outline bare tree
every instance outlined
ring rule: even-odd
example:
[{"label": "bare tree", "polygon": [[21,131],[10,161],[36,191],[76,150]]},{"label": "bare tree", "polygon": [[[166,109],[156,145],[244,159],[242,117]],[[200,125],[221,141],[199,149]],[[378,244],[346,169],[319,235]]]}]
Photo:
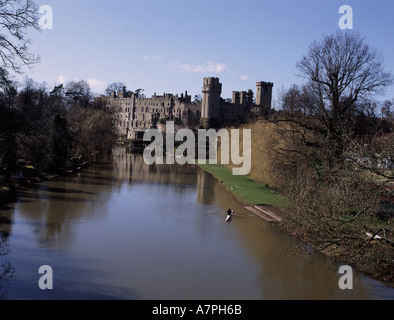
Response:
[{"label": "bare tree", "polygon": [[[282,110],[271,119],[276,126],[275,134],[279,142],[272,144],[270,151],[280,165],[284,183],[280,185],[288,197],[292,200],[293,206],[287,212],[286,222],[290,232],[314,246],[314,248],[354,265],[380,279],[394,279],[392,258],[393,254],[394,231],[390,224],[393,214],[384,207],[392,208],[393,152],[393,123],[391,119],[391,102],[384,102],[382,110],[383,118],[378,116],[380,104],[374,99],[394,82],[393,75],[384,71],[382,55],[368,45],[360,35],[354,33],[338,32],[337,34],[325,37],[321,42],[314,42],[307,53],[296,66],[307,81],[303,86],[294,86],[281,94]],[[379,231],[381,242],[371,241]],[[372,238],[368,238],[367,234],[373,234]]]},{"label": "bare tree", "polygon": [[327,36],[320,42],[315,42],[311,45],[307,54],[298,62],[297,67],[301,74],[307,81],[310,94],[315,97],[314,103],[310,105],[309,113],[318,116],[329,138],[339,139],[345,126],[344,119],[353,112],[358,101],[368,99],[382,92],[393,83],[393,76],[384,70],[383,56],[377,51],[371,48],[359,34],[347,32],[339,32],[334,35]]},{"label": "bare tree", "polygon": [[70,82],[66,84],[65,89],[66,95],[68,98],[68,103],[69,107],[74,107],[79,106],[86,107],[92,102],[93,96],[91,92],[91,89],[87,81],[83,80],[78,80],[80,81],[70,81]]},{"label": "bare tree", "polygon": [[[16,141],[16,134],[20,132],[21,124],[21,116],[19,112],[14,109],[14,103],[17,92],[17,87],[15,82],[10,79],[8,71],[0,67],[0,188],[4,183],[8,183],[11,172],[15,165],[17,156],[15,147]],[[3,174],[5,181],[1,181]]]},{"label": "bare tree", "polygon": [[135,89],[135,94],[137,98],[141,98],[143,94],[143,93],[145,90],[141,88],[136,90]]},{"label": "bare tree", "polygon": [[392,101],[388,100],[386,100],[383,104],[381,108],[381,116],[385,119],[391,121],[389,120],[393,120],[394,116],[394,98]]},{"label": "bare tree", "polygon": [[202,95],[200,94],[196,95],[195,94],[193,102],[194,104],[198,104],[202,102]]},{"label": "bare tree", "polygon": [[116,92],[118,93],[122,91],[124,87],[125,89],[126,87],[126,85],[124,83],[120,82],[114,82],[107,86],[106,90],[105,91],[106,96],[111,96],[112,92]]},{"label": "bare tree", "polygon": [[26,33],[29,28],[33,28],[39,31],[38,16],[38,6],[31,0],[20,1],[22,0],[0,0],[0,22],[1,30],[0,37],[0,56],[2,63],[1,67],[19,73],[21,72],[21,65],[25,65],[31,67],[34,63],[38,62],[39,58],[33,54],[29,52],[30,39],[26,39]]},{"label": "bare tree", "polygon": [[102,155],[107,153],[107,151],[111,149],[117,138],[117,133],[114,119],[112,114],[101,109],[87,108],[81,107],[77,107],[70,110],[69,118],[72,135],[74,139],[74,152],[79,154],[90,161],[94,160],[91,155],[99,153]]}]

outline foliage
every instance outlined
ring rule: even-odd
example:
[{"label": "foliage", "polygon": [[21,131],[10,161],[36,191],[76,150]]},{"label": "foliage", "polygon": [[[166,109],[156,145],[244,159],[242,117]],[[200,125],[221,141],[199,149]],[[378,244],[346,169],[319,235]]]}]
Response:
[{"label": "foliage", "polygon": [[11,172],[15,165],[17,156],[15,151],[16,135],[21,126],[22,120],[21,113],[13,108],[13,102],[17,93],[16,84],[9,79],[9,75],[7,71],[0,68],[0,167],[1,169],[0,174],[9,177]]},{"label": "foliage", "polygon": [[[92,152],[107,152],[117,137],[112,114],[106,112],[99,103],[93,103],[91,92],[86,82],[82,81],[68,83],[65,87],[59,86],[51,91],[43,84],[36,83],[30,79],[26,79],[20,91],[3,89],[4,94],[0,96],[0,133],[0,159],[7,175],[14,169],[17,159],[24,159],[32,164],[40,172],[58,172],[71,164],[70,159],[72,155],[82,155],[89,160]],[[5,94],[9,91],[14,95],[12,99]],[[11,101],[10,105],[6,105],[6,101]]]},{"label": "foliage", "polygon": [[71,133],[74,139],[74,146],[73,153],[79,155],[88,160],[92,160],[92,154],[100,151],[105,153],[111,149],[117,137],[117,134],[112,114],[100,109],[90,108],[75,108],[70,112],[69,116],[71,128]]},{"label": "foliage", "polygon": [[[19,151],[17,146],[19,136],[23,131],[24,123],[23,115],[19,109],[15,108],[15,99],[18,95],[17,86],[11,77],[10,72],[22,73],[22,66],[26,66],[30,67],[40,59],[29,51],[29,40],[25,37],[29,28],[39,29],[38,22],[38,6],[31,0],[0,0],[0,24],[1,28],[0,37],[0,145],[0,203],[8,200],[13,188],[9,183],[11,172],[15,169]],[[0,288],[14,276],[14,267],[9,263],[1,258],[7,254],[5,244],[7,235],[0,231]]]},{"label": "foliage", "polygon": [[31,66],[39,60],[37,56],[33,55],[29,50],[29,41],[26,37],[27,29],[32,28],[39,30],[38,19],[38,6],[31,0],[20,1],[22,0],[0,0],[0,24],[1,28],[0,39],[0,59],[2,63],[1,68],[21,73],[21,65]]},{"label": "foliage", "polygon": [[63,167],[67,162],[70,155],[71,138],[71,133],[69,129],[68,121],[67,117],[63,114],[57,114],[53,116],[50,133],[50,142],[49,146],[50,150],[50,161],[52,169],[56,171]]},{"label": "foliage", "polygon": [[[379,53],[366,44],[364,38],[352,33],[338,33],[313,44],[297,66],[308,83],[302,87],[294,86],[282,94],[282,111],[270,120],[277,125],[278,140],[283,141],[271,149],[278,160],[284,164],[281,169],[286,177],[288,183],[279,183],[285,194],[291,198],[294,204],[292,209],[288,210],[287,227],[291,233],[311,244],[318,250],[325,252],[339,260],[343,260],[378,278],[393,282],[394,229],[390,222],[392,216],[386,215],[387,220],[380,220],[381,199],[392,199],[392,185],[394,177],[392,158],[394,150],[393,121],[390,111],[390,103],[386,101],[381,106],[382,116],[378,115],[379,104],[371,100],[374,96],[383,92],[385,88],[393,83],[393,76],[383,70],[383,59]],[[372,240],[379,231],[380,241]]]},{"label": "foliage", "polygon": [[298,62],[297,67],[307,83],[303,90],[303,98],[300,105],[296,106],[295,112],[301,112],[316,122],[312,125],[320,131],[325,133],[326,137],[336,142],[336,147],[341,148],[341,141],[342,135],[352,123],[355,112],[365,112],[368,105],[364,103],[373,96],[383,93],[385,89],[393,83],[393,76],[389,73],[384,71],[384,62],[382,56],[375,50],[369,46],[359,34],[351,32],[337,32],[336,34],[324,37],[322,41],[313,43],[310,47],[307,54]]},{"label": "foliage", "polygon": [[126,85],[124,83],[120,82],[115,82],[108,85],[105,91],[106,96],[110,97],[113,92],[114,92],[118,93],[122,91],[124,87],[125,89],[126,87]]},{"label": "foliage", "polygon": [[[281,93],[281,110],[268,117],[241,127],[252,129],[252,169],[250,175],[254,180],[277,188],[291,200],[292,206],[287,209],[281,226],[295,236],[310,244],[317,250],[354,266],[378,279],[393,281],[394,232],[392,208],[394,177],[394,123],[391,101],[377,102],[374,98],[393,82],[393,76],[383,70],[383,58],[358,35],[351,33],[340,33],[322,38],[322,42],[314,42],[307,53],[297,65],[307,84],[300,86],[295,85]],[[380,238],[374,239],[377,234]]]}]

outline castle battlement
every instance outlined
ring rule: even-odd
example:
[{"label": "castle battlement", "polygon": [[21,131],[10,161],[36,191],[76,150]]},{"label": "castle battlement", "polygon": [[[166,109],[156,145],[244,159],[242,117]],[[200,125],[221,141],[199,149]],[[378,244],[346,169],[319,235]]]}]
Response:
[{"label": "castle battlement", "polygon": [[274,84],[275,83],[260,81],[262,82],[257,82],[256,84],[257,88],[259,86],[263,87],[265,86],[273,88]]},{"label": "castle battlement", "polygon": [[270,109],[272,106],[272,92],[274,84],[270,82],[257,82],[256,85],[256,105],[262,108],[266,108]]},{"label": "castle battlement", "polygon": [[168,93],[161,95],[154,94],[151,98],[135,93],[126,91],[126,88],[117,94],[114,92],[108,97],[104,97],[107,101],[107,109],[111,109],[116,115],[118,128],[120,135],[133,139],[137,132],[143,132],[167,120],[173,120],[186,126],[192,126],[200,124],[205,128],[213,128],[233,123],[235,120],[243,118],[247,114],[262,114],[271,108],[272,94],[273,83],[261,81],[256,83],[256,98],[254,101],[254,94],[252,90],[247,91],[233,91],[232,102],[226,102],[221,98],[222,90],[222,85],[219,78],[215,77],[207,77],[203,79],[202,98],[201,104],[191,103],[191,97],[186,90],[185,94],[175,95]]},{"label": "castle battlement", "polygon": [[222,89],[222,85],[219,78],[211,77],[206,77],[205,79],[204,77],[203,92],[204,90],[207,91],[220,90],[220,93]]}]

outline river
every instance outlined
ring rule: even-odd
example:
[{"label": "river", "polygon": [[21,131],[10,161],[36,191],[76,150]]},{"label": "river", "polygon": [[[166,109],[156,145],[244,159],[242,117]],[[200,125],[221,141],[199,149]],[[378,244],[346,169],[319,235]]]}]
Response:
[{"label": "river", "polygon": [[[0,298],[5,300],[34,299],[69,299],[186,300],[335,299],[394,299],[394,289],[355,272],[353,290],[340,290],[338,267],[317,254],[296,254],[292,252],[301,245],[282,233],[277,227],[250,213],[211,176],[197,166],[147,166],[140,155],[127,154],[123,148],[116,148],[110,162],[94,165],[78,173],[21,189],[17,201],[0,210],[0,231],[4,239],[3,248],[5,255],[0,256],[0,264],[7,262],[12,266],[13,278],[1,284]],[[42,276],[38,271],[45,264],[53,269],[53,290],[40,290],[38,282]],[[225,222],[226,212],[230,206],[237,213],[230,223]]]}]

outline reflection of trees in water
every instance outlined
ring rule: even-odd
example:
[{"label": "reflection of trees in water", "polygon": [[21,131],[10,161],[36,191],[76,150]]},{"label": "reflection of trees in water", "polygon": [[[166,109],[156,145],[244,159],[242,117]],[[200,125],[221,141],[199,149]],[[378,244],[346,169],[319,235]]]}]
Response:
[{"label": "reflection of trees in water", "polygon": [[15,270],[11,263],[5,260],[5,258],[8,253],[7,246],[7,242],[9,237],[11,233],[11,228],[12,220],[7,217],[0,215],[0,291],[4,287],[7,282],[14,277]]},{"label": "reflection of trees in water", "polygon": [[[2,259],[2,257],[7,254],[6,253],[0,252],[0,291],[8,282],[8,281],[14,277],[15,270],[11,263]],[[4,251],[4,243],[0,243],[0,251]]]},{"label": "reflection of trees in water", "polygon": [[83,223],[80,222],[92,222],[103,218],[108,212],[108,200],[117,186],[113,178],[111,170],[105,170],[108,166],[98,164],[77,174],[55,180],[37,185],[23,188],[17,203],[17,209],[19,214],[27,220],[29,225],[32,229],[40,244],[51,247],[66,248],[70,247],[75,237],[75,227]]},{"label": "reflection of trees in water", "polygon": [[[144,183],[157,183],[167,185],[179,185],[183,188],[174,188],[174,192],[182,192],[189,186],[197,186],[197,198],[198,202],[203,204],[212,205],[217,201],[224,204],[225,207],[229,205],[228,200],[230,196],[224,189],[219,192],[220,186],[212,175],[194,165],[180,165],[176,163],[172,165],[159,165],[155,164],[151,165],[146,164],[141,154],[126,153],[126,147],[117,147],[113,149],[113,159],[112,157],[113,170],[112,174],[115,180],[120,182],[127,181],[131,184]],[[237,201],[232,197],[231,202],[234,206]]]},{"label": "reflection of trees in water", "polygon": [[32,229],[40,244],[51,247],[66,248],[70,247],[75,237],[75,226],[80,225],[80,222],[91,222],[103,218],[107,213],[107,202],[104,196],[106,193],[111,194],[112,187],[110,182],[106,183],[101,177],[101,172],[94,169],[88,169],[80,175],[63,178],[39,185],[33,188],[23,188],[17,205],[18,213],[27,220],[29,225]]},{"label": "reflection of trees in water", "polygon": [[208,176],[209,174],[203,170],[199,169],[197,175],[198,179],[197,190],[197,199],[199,203],[210,205],[214,203],[215,201],[215,196],[213,178]]},{"label": "reflection of trees in water", "polygon": [[[75,227],[82,221],[90,222],[103,218],[108,212],[108,203],[115,193],[119,192],[125,183],[135,184],[138,189],[138,183],[159,183],[165,185],[176,184],[181,186],[174,191],[178,193],[187,192],[188,188],[197,184],[197,176],[194,166],[168,165],[147,165],[144,161],[142,155],[126,153],[126,148],[114,148],[111,164],[96,164],[89,169],[83,170],[80,174],[58,179],[47,183],[43,183],[36,186],[26,187],[22,189],[17,205],[18,211],[28,222],[41,245],[66,249],[71,246],[75,235]],[[204,192],[205,197],[213,198],[212,192]],[[3,227],[3,232],[7,232]]]},{"label": "reflection of trees in water", "polygon": [[[341,298],[337,285],[338,277],[323,264],[310,259],[289,255],[287,248],[290,239],[280,234],[279,230],[256,218],[248,218],[248,213],[238,201],[230,194],[209,174],[192,166],[169,165],[149,166],[145,164],[141,155],[128,154],[122,148],[114,151],[112,165],[97,164],[90,169],[81,172],[81,177],[73,176],[46,184],[41,185],[35,189],[26,189],[17,203],[17,210],[29,223],[35,230],[37,238],[47,246],[71,246],[76,227],[83,221],[90,222],[95,219],[102,219],[108,212],[108,204],[114,193],[121,189],[125,183],[136,184],[126,190],[132,191],[139,188],[139,183],[150,184],[162,184],[164,189],[170,184],[177,184],[176,188],[168,188],[169,192],[186,192],[197,185],[197,200],[202,206],[198,205],[195,210],[207,210],[210,214],[198,214],[189,216],[194,220],[186,223],[193,223],[202,238],[215,239],[217,233],[223,232],[221,226],[229,226],[224,220],[225,211],[230,207],[238,213],[231,224],[231,229],[238,234],[246,250],[253,259],[258,261],[260,269],[256,269],[256,279],[264,289],[261,294],[261,298],[306,298],[310,297]],[[6,245],[11,232],[14,209],[0,211],[0,231],[4,246],[0,246],[6,255]],[[0,254],[0,287],[14,275],[12,265],[6,263],[6,256]],[[188,210],[187,204],[183,203],[180,210],[176,205],[174,210],[168,210],[169,216],[177,219],[182,216],[171,211]],[[357,297],[364,298],[364,291],[362,286],[357,292]],[[222,214],[224,218],[219,221],[214,216]],[[234,233],[230,234],[229,245],[233,242]],[[241,268],[238,273],[243,274]]]},{"label": "reflection of trees in water", "polygon": [[197,179],[195,172],[195,165],[180,165],[175,163],[174,165],[165,165],[167,164],[159,165],[155,164],[151,165],[146,164],[141,154],[135,154],[127,153],[125,147],[118,147],[113,149],[113,163],[115,171],[114,174],[116,180],[125,181],[129,181],[130,184],[139,182],[150,183],[171,184],[192,185],[196,185]]},{"label": "reflection of trees in water", "polygon": [[172,189],[177,193],[181,193],[186,190],[188,186],[197,186],[197,199],[199,203],[211,205],[215,203],[215,195],[219,186],[216,184],[216,180],[211,177],[210,174],[201,169],[196,168],[196,165],[180,165],[176,163],[172,165],[159,165],[155,164],[151,165],[146,164],[141,154],[137,154],[127,153],[125,147],[118,147],[113,149],[113,154],[114,176],[116,181],[129,181],[129,184],[138,183],[157,183],[165,185],[180,185],[183,187]]}]

